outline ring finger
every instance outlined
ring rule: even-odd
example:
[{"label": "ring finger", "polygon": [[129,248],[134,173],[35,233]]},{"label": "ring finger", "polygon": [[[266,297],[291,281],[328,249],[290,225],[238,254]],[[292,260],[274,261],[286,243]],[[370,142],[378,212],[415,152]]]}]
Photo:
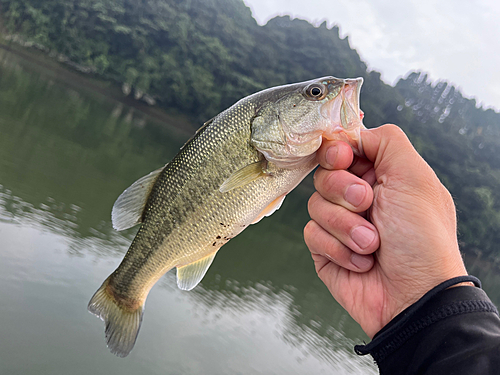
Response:
[{"label": "ring finger", "polygon": [[370,254],[377,250],[379,243],[379,237],[375,226],[359,215],[339,205],[332,203],[324,198],[316,191],[309,200],[308,209],[312,220],[313,220],[327,232],[353,251],[359,254]]},{"label": "ring finger", "polygon": [[365,272],[371,269],[374,261],[372,255],[361,255],[354,252],[325,230],[315,221],[311,220],[304,229],[304,237],[306,244],[311,252],[315,265],[316,271],[322,279],[323,273],[329,262],[333,262],[339,266],[352,271],[359,272]]}]

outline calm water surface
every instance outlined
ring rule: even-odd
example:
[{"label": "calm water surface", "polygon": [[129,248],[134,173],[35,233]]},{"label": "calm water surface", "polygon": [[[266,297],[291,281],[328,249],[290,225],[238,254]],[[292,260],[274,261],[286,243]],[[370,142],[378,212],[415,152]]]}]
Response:
[{"label": "calm water surface", "polygon": [[[190,292],[177,290],[174,271],[169,272],[152,290],[147,301],[143,325],[134,350],[126,359],[120,359],[109,353],[104,341],[103,323],[86,311],[87,303],[95,291],[120,262],[137,229],[119,233],[112,229],[110,219],[111,206],[120,193],[138,178],[160,167],[173,157],[190,135],[172,124],[162,123],[137,110],[103,96],[64,82],[58,73],[45,71],[0,49],[0,374],[7,374],[320,374],[375,374],[376,370],[370,359],[353,354],[353,345],[368,339],[357,325],[332,298],[315,274],[312,261],[302,239],[302,228],[307,221],[306,200],[312,189],[306,183],[291,194],[277,213],[248,229],[223,247],[201,284]],[[499,293],[500,278],[491,272],[482,276],[487,290]]]},{"label": "calm water surface", "polygon": [[174,271],[170,272],[153,288],[148,299],[142,328],[135,348],[128,358],[121,359],[110,354],[105,344],[103,323],[87,312],[86,305],[94,292],[119,263],[137,229],[119,233],[111,228],[110,213],[114,201],[122,191],[138,178],[161,166],[171,159],[190,135],[172,124],[162,123],[135,109],[62,81],[58,73],[46,71],[0,49],[0,374],[259,374],[302,374],[315,373],[364,374],[377,372],[369,359],[356,357],[352,346],[368,338],[331,297],[315,274],[312,261],[302,239],[302,227],[307,222],[306,201],[310,187],[301,187],[289,196],[279,212],[251,227],[224,247],[200,285],[191,292],[179,291],[176,286]]}]

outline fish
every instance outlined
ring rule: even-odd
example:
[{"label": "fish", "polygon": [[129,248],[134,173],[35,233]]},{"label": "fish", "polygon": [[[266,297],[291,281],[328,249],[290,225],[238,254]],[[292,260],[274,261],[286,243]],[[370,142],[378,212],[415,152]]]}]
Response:
[{"label": "fish", "polygon": [[191,290],[201,281],[222,246],[246,228],[279,209],[285,198],[318,164],[316,154],[324,139],[346,141],[356,155],[363,155],[360,132],[364,127],[359,102],[362,78],[344,79],[329,76],[308,81],[269,88],[244,98],[205,123],[181,149],[171,162],[136,181],[119,196],[112,209],[112,225],[118,231],[141,225],[125,256],[117,268],[103,283],[90,300],[88,310],[105,322],[105,334],[107,345],[111,352],[120,357],[126,357],[134,347],[141,324],[146,299],[151,288],[165,273],[175,267],[178,287],[183,290]]}]

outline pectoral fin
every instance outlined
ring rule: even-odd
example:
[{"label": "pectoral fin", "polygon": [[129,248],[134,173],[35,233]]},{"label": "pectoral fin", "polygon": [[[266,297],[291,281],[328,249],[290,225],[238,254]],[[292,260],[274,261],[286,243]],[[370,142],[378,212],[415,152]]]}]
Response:
[{"label": "pectoral fin", "polygon": [[271,215],[277,210],[280,208],[286,196],[286,194],[281,196],[277,198],[266,207],[254,220],[251,224],[255,224],[261,220],[263,218]]},{"label": "pectoral fin", "polygon": [[216,251],[211,254],[197,261],[181,267],[177,267],[177,284],[180,289],[189,291],[194,288],[202,279],[206,273],[208,269],[212,263],[217,251]]},{"label": "pectoral fin", "polygon": [[266,175],[263,166],[264,161],[259,161],[248,165],[235,172],[220,186],[219,190],[222,194],[236,188],[240,187],[252,182],[258,178]]}]

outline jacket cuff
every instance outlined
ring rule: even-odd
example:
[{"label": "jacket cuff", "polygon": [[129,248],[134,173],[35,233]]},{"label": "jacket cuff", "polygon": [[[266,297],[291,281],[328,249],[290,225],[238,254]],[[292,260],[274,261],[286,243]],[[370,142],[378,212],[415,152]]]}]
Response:
[{"label": "jacket cuff", "polygon": [[[422,340],[417,337],[423,331],[439,328],[441,322],[452,317],[465,314],[484,312],[498,314],[498,310],[491,302],[484,291],[480,287],[480,281],[472,276],[464,276],[449,280],[437,286],[427,293],[417,302],[396,316],[392,321],[376,334],[372,341],[366,345],[355,345],[356,354],[363,355],[370,354],[380,367],[390,355],[397,351],[399,356],[406,354],[410,357]],[[448,289],[449,287],[464,282],[473,282],[478,287],[464,286]],[[432,338],[432,334],[427,336]]]}]

